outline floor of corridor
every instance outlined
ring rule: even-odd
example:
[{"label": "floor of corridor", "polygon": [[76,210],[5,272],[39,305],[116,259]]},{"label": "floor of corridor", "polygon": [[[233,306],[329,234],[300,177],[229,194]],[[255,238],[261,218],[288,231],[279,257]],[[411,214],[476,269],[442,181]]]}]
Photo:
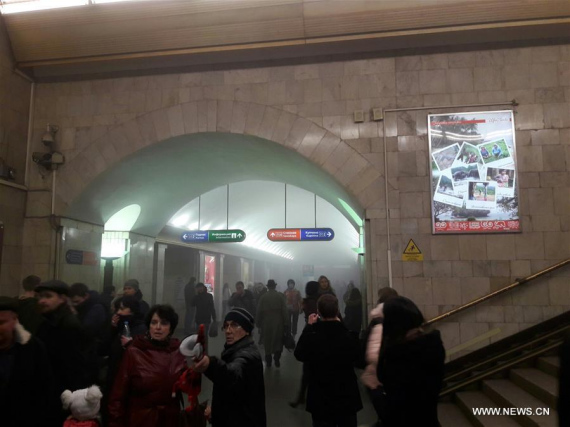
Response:
[{"label": "floor of corridor", "polygon": [[[306,411],[303,404],[294,409],[289,406],[288,402],[294,399],[299,388],[302,368],[301,363],[296,360],[293,353],[285,350],[281,360],[281,367],[264,368],[266,402],[267,422],[267,427],[311,427],[311,415]],[[359,383],[360,393],[364,408],[358,414],[358,426],[371,426],[375,421],[374,410],[362,385]],[[208,354],[220,356],[225,340],[224,335],[220,332],[217,338],[210,338]],[[211,399],[212,391],[212,383],[204,377],[202,383],[202,392],[200,396],[200,401]],[[297,339],[305,324],[304,320],[300,318]],[[259,338],[257,328],[254,332],[256,343]],[[261,348],[262,358],[264,353]],[[356,371],[359,377],[360,372]]]}]

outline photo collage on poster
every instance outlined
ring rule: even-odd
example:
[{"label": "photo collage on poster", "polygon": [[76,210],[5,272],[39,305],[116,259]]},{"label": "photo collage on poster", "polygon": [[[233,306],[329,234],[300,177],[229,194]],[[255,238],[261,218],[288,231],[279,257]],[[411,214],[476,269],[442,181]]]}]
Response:
[{"label": "photo collage on poster", "polygon": [[462,113],[429,116],[429,130],[432,186],[432,216],[434,233],[516,232],[520,230],[518,211],[518,193],[516,189],[516,162],[513,119],[511,111]]}]

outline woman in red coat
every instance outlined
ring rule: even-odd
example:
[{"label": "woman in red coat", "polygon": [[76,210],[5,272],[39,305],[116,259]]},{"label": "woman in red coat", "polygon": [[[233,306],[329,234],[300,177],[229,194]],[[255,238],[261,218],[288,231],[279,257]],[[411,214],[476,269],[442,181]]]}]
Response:
[{"label": "woman in red coat", "polygon": [[178,351],[180,343],[178,339],[171,338],[178,322],[178,316],[170,305],[155,305],[148,313],[146,319],[148,334],[135,337],[132,343],[126,350],[113,386],[109,402],[109,427],[155,427],[177,425],[180,409],[178,397],[172,397],[173,385],[187,367],[185,357]]}]

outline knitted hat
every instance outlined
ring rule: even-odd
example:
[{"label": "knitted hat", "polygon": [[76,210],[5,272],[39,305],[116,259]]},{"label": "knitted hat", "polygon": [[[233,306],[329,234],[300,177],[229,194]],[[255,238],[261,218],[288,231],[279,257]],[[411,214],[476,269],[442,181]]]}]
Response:
[{"label": "knitted hat", "polygon": [[64,282],[59,280],[49,280],[51,281],[44,282],[35,288],[35,292],[39,293],[43,291],[51,291],[61,295],[68,295],[70,290],[68,285]]},{"label": "knitted hat", "polygon": [[124,287],[128,287],[132,288],[136,291],[140,290],[140,285],[138,280],[136,279],[129,279],[124,283]]},{"label": "knitted hat", "polygon": [[97,418],[100,408],[100,402],[102,398],[102,394],[98,386],[94,385],[86,389],[77,390],[73,392],[66,390],[62,393],[61,398],[64,410],[69,410],[74,418],[80,421],[84,421],[93,420]]},{"label": "knitted hat", "polygon": [[224,322],[234,321],[242,327],[247,333],[251,333],[254,328],[254,318],[246,309],[242,308],[234,308],[230,311],[229,311],[225,317]]}]

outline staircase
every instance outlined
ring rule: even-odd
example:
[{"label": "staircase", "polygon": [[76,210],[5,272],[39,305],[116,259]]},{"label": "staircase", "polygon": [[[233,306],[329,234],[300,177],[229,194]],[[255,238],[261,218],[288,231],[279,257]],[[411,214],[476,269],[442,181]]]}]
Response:
[{"label": "staircase", "polygon": [[[442,427],[520,427],[558,427],[558,416],[556,411],[558,387],[559,360],[557,356],[538,357],[530,367],[515,367],[502,374],[503,378],[493,378],[482,380],[475,389],[456,392],[448,401],[442,401],[439,405],[439,419]],[[475,415],[472,408],[516,408],[524,413],[512,416],[506,415]],[[550,414],[538,415],[539,411],[548,411]]]}]

